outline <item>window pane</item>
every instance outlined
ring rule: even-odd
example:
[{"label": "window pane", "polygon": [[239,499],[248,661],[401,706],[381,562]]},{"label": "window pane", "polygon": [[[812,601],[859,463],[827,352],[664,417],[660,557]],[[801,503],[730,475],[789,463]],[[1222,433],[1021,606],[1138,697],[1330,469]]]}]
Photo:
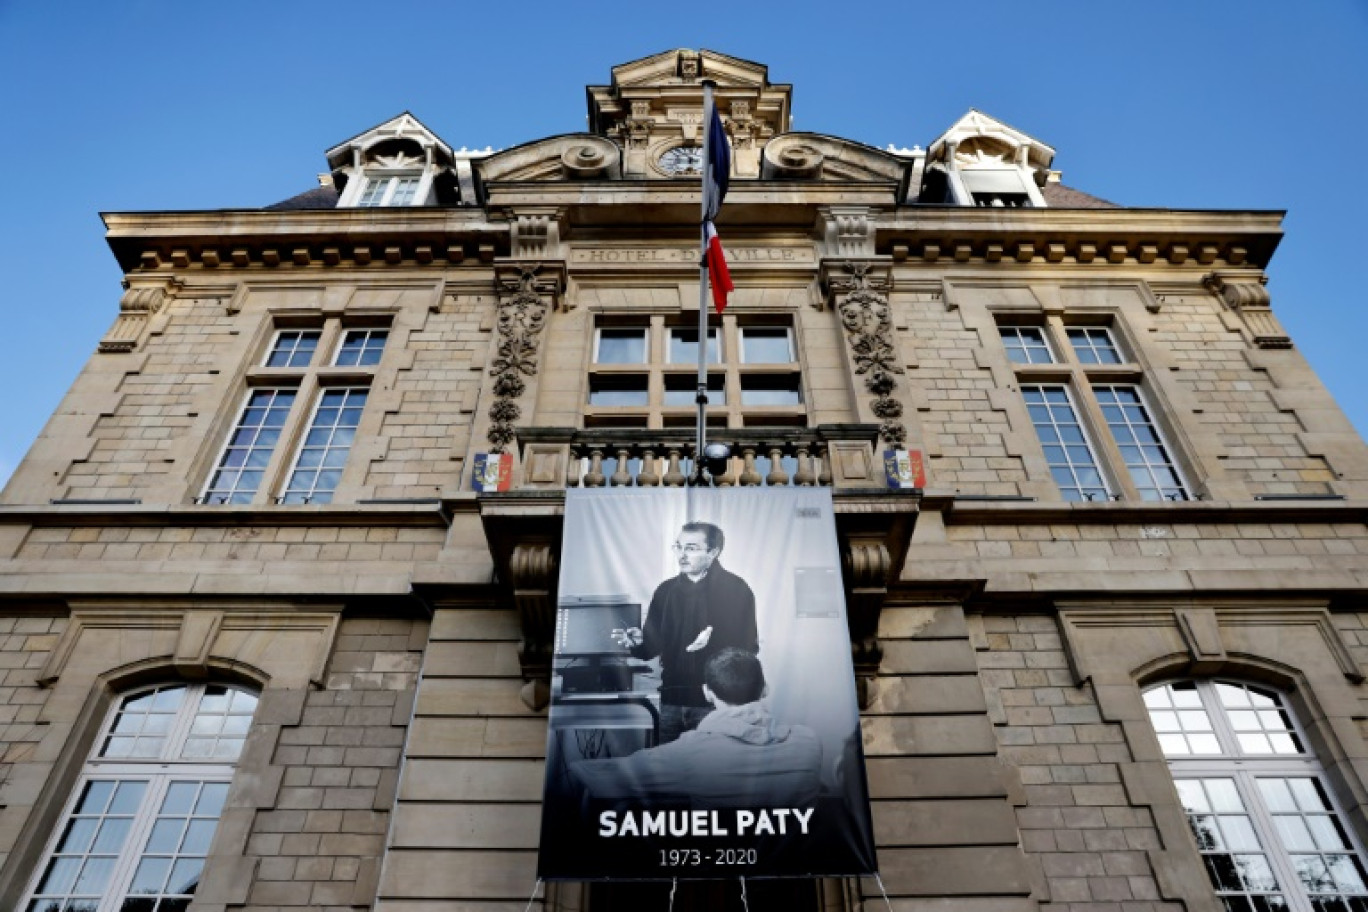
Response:
[{"label": "window pane", "polygon": [[[1065,501],[1110,500],[1110,492],[1102,482],[1102,477],[1080,421],[1064,386],[1022,386],[1022,394],[1042,443],[1047,464]],[[1051,446],[1050,441],[1074,440],[1079,442],[1070,446]]]},{"label": "window pane", "polygon": [[395,178],[393,182],[393,188],[389,202],[390,206],[407,206],[412,204],[421,178],[415,176]]},{"label": "window pane", "polygon": [[795,361],[789,328],[781,327],[749,327],[741,329],[741,361],[746,364],[769,363],[789,363]]},{"label": "window pane", "polygon": [[265,362],[267,367],[293,367],[300,368],[307,367],[317,346],[320,335],[319,330],[293,330],[279,332]]},{"label": "window pane", "polygon": [[598,348],[596,362],[602,364],[642,364],[647,362],[647,330],[643,328],[600,328],[599,333]]},{"label": "window pane", "polygon": [[[667,375],[665,379],[664,406],[695,406],[698,385],[696,376],[680,375]],[[717,373],[708,375],[709,405],[726,405],[725,376]]]},{"label": "window pane", "polygon": [[1122,362],[1122,358],[1109,329],[1101,327],[1091,328],[1068,328],[1067,333],[1071,345],[1080,362],[1084,364],[1117,364]]},{"label": "window pane", "polygon": [[384,196],[390,182],[390,178],[376,177],[368,177],[357,206],[366,207],[377,207],[383,205]]},{"label": "window pane", "polygon": [[999,331],[1010,360],[1015,363],[1033,364],[1052,363],[1056,360],[1046,341],[1043,328],[1027,326],[1000,326]]},{"label": "window pane", "polygon": [[[1190,499],[1188,493],[1179,480],[1178,470],[1144,404],[1136,386],[1100,385],[1094,387],[1094,393],[1121,451],[1126,468],[1142,499],[1149,501]],[[1143,446],[1128,446],[1125,442],[1138,439],[1155,440],[1161,442]]]},{"label": "window pane", "polygon": [[126,700],[115,717],[110,734],[105,740],[100,751],[100,756],[108,758],[129,757],[148,758],[160,756],[170,724],[183,699],[185,688],[180,686],[161,687],[149,694]]},{"label": "window pane", "polygon": [[802,404],[801,387],[798,375],[783,374],[781,375],[749,375],[741,377],[741,397],[742,405],[751,406],[796,406]]},{"label": "window pane", "polygon": [[1228,908],[1282,908],[1283,898],[1276,892],[1281,889],[1233,778],[1177,780],[1180,799],[1188,813],[1189,822],[1212,884]]},{"label": "window pane", "polygon": [[379,364],[388,336],[388,329],[364,329],[362,330],[349,330],[344,333],[334,362],[334,366],[367,366]]},{"label": "window pane", "polygon": [[39,909],[63,908],[62,901],[83,897],[94,902],[104,891],[147,787],[146,780],[98,780],[86,784],[61,841],[47,863],[33,896]]},{"label": "window pane", "polygon": [[[670,329],[669,334],[669,343],[668,362],[678,364],[696,364],[698,359],[698,329]],[[708,363],[719,364],[720,358],[717,327],[709,327],[707,331],[708,345]]]},{"label": "window pane", "polygon": [[320,407],[316,412],[297,457],[295,466],[279,501],[287,504],[330,503],[341,473],[310,471],[309,466],[344,463],[368,394],[364,387],[325,391],[324,401],[332,401],[342,407],[336,408]]},{"label": "window pane", "polygon": [[638,375],[617,376],[612,375],[590,377],[589,404],[597,406],[644,406],[648,404],[648,390],[646,377]]},{"label": "window pane", "polygon": [[250,503],[260,484],[261,472],[223,471],[228,466],[250,464],[266,464],[278,437],[278,431],[267,430],[282,427],[296,396],[295,389],[257,389],[250,394],[212,479],[202,498],[203,503],[214,504]]}]

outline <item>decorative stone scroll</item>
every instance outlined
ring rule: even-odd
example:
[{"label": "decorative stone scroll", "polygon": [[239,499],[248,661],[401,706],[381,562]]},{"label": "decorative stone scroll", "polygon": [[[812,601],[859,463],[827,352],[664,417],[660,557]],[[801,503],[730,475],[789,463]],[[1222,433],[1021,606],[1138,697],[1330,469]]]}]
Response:
[{"label": "decorative stone scroll", "polygon": [[488,412],[491,422],[486,435],[494,453],[501,453],[515,438],[515,423],[522,413],[517,401],[526,388],[525,378],[537,374],[539,337],[560,286],[559,279],[538,278],[541,263],[511,264],[499,276],[501,288],[497,325],[499,340],[496,356],[490,366],[490,374],[495,378],[493,388],[496,397]]},{"label": "decorative stone scroll", "polygon": [[1241,318],[1255,345],[1261,348],[1275,349],[1293,347],[1290,337],[1272,312],[1270,295],[1261,276],[1258,282],[1230,280],[1219,273],[1212,273],[1203,278],[1203,283],[1211,290],[1220,295],[1225,304]]},{"label": "decorative stone scroll", "polygon": [[857,695],[861,708],[869,708],[876,695],[874,689],[883,656],[883,649],[878,633],[879,620],[887,592],[888,580],[891,568],[891,556],[883,539],[877,535],[849,536],[843,556],[847,586],[846,596],[852,655],[857,687]]},{"label": "decorative stone scroll", "polygon": [[556,606],[555,587],[558,570],[555,548],[548,542],[535,541],[520,543],[514,547],[509,564],[514,601],[523,635],[518,655],[525,683],[520,697],[531,710],[538,711],[548,705],[550,694],[549,686],[553,651]]},{"label": "decorative stone scroll", "polygon": [[151,317],[161,309],[167,296],[167,287],[163,281],[155,285],[126,285],[127,289],[121,299],[119,316],[97,347],[101,353],[127,353],[135,349]]},{"label": "decorative stone scroll", "polygon": [[841,267],[846,276],[827,275],[827,284],[836,301],[835,305],[847,334],[856,374],[863,377],[867,390],[876,396],[870,408],[881,421],[880,437],[890,444],[900,446],[906,442],[907,430],[899,420],[903,413],[903,404],[890,395],[897,387],[896,375],[904,373],[892,335],[891,309],[885,291],[889,284],[887,274],[872,274],[877,263],[848,261]]}]

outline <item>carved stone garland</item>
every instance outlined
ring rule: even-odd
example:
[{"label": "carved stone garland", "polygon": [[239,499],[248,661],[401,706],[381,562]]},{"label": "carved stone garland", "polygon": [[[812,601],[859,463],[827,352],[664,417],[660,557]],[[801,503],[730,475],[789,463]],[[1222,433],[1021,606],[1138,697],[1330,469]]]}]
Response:
[{"label": "carved stone garland", "polygon": [[871,263],[846,262],[842,268],[851,278],[831,278],[831,289],[844,297],[835,305],[848,336],[856,374],[863,376],[866,388],[876,396],[872,404],[872,411],[881,420],[880,435],[886,442],[901,447],[906,442],[907,430],[899,420],[903,412],[902,404],[889,394],[898,387],[895,375],[904,373],[892,337],[891,310],[887,296],[881,292],[887,287],[887,279],[870,275]]},{"label": "carved stone garland", "polygon": [[517,266],[517,275],[503,280],[506,295],[500,303],[497,327],[500,337],[497,354],[490,368],[496,397],[488,412],[491,423],[486,435],[494,453],[501,453],[515,438],[514,424],[521,415],[521,409],[516,401],[527,388],[523,378],[534,376],[537,371],[538,340],[551,306],[543,297],[536,276],[541,264]]}]

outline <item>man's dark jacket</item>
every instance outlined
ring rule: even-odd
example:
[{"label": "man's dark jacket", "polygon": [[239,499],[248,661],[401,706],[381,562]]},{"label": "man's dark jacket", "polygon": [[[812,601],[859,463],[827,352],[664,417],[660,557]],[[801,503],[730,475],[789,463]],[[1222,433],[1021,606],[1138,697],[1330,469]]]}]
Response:
[{"label": "man's dark jacket", "polygon": [[[758,646],[754,595],[746,582],[714,561],[704,578],[696,583],[683,573],[660,584],[652,597],[643,631],[643,643],[632,650],[636,657],[644,659],[660,657],[662,669],[661,699],[663,703],[688,706],[708,706],[702,692],[704,665],[723,648],[738,647],[757,654]],[[714,628],[707,646],[690,654],[686,649],[708,625]]]}]

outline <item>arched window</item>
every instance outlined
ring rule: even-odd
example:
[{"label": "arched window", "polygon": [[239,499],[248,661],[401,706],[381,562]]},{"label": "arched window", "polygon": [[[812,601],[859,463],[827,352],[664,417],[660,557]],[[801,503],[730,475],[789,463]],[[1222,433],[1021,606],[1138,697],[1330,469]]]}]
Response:
[{"label": "arched window", "polygon": [[1143,699],[1174,778],[1179,796],[1214,889],[1229,912],[1368,912],[1368,878],[1361,851],[1331,795],[1319,764],[1284,698],[1273,690],[1237,682],[1200,680],[1166,683],[1147,690]]},{"label": "arched window", "polygon": [[235,763],[243,748],[257,703],[256,695],[232,686],[169,684],[142,690],[123,697],[107,718],[28,892],[24,912],[181,912],[188,907],[199,883],[202,869],[226,797]]}]

